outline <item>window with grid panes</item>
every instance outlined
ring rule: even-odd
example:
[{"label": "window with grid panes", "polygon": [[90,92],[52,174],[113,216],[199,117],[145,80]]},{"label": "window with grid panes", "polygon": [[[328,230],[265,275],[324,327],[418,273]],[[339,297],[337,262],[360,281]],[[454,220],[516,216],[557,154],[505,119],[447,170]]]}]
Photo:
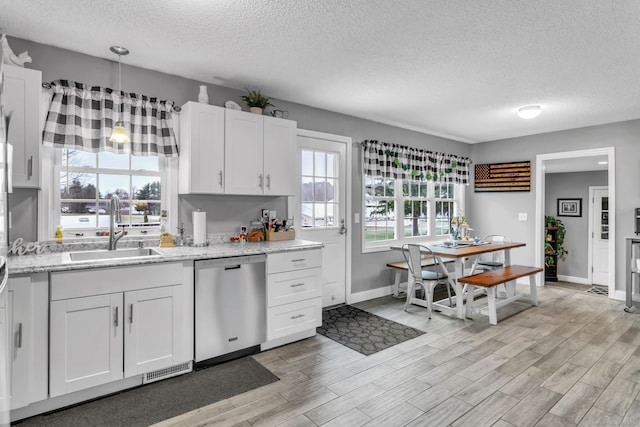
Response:
[{"label": "window with grid panes", "polygon": [[307,149],[303,149],[301,153],[302,157],[302,171],[301,175],[302,183],[301,199],[302,228],[326,228],[337,227],[338,221],[338,206],[340,195],[338,191],[339,187],[338,154],[333,152]]},{"label": "window with grid panes", "polygon": [[56,150],[58,183],[59,207],[55,223],[61,225],[65,231],[75,230],[86,231],[105,229],[109,228],[109,202],[112,195],[117,195],[120,199],[121,224],[137,227],[153,227],[159,225],[162,202],[162,170],[164,159],[152,156],[134,156],[127,154],[116,154],[109,152],[94,153],[71,149]]},{"label": "window with grid panes", "polygon": [[[463,185],[428,181],[397,180],[390,178],[364,176],[364,213],[363,226],[364,248],[384,247],[393,244],[399,244],[412,239],[427,240],[440,240],[451,235],[450,220],[463,205],[462,201]],[[402,206],[402,212],[396,212],[395,206]]]}]

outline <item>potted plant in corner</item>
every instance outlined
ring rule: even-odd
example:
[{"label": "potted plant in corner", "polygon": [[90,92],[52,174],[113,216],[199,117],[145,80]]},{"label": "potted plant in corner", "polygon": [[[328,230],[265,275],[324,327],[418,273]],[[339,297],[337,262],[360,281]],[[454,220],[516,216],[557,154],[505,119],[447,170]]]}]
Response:
[{"label": "potted plant in corner", "polygon": [[[566,233],[565,226],[561,220],[552,216],[545,216],[545,220],[546,226],[551,227],[557,227],[556,244],[556,248],[555,252],[559,258],[561,257],[568,253],[568,252],[564,245],[565,235]],[[546,246],[547,241],[544,245]]]},{"label": "potted plant in corner", "polygon": [[242,101],[248,106],[251,113],[262,114],[264,109],[269,106],[275,106],[270,103],[271,98],[263,95],[261,93],[259,90],[254,90],[254,91],[246,89],[248,94],[241,96]]}]

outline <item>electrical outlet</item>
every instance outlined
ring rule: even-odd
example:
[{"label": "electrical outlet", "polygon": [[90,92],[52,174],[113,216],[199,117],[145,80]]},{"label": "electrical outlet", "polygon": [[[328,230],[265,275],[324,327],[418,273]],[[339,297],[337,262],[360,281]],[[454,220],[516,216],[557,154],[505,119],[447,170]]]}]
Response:
[{"label": "electrical outlet", "polygon": [[269,217],[269,210],[267,209],[262,209],[261,212],[261,217],[264,218],[268,219]]},{"label": "electrical outlet", "polygon": [[527,213],[519,213],[518,216],[518,220],[521,221],[527,221]]}]

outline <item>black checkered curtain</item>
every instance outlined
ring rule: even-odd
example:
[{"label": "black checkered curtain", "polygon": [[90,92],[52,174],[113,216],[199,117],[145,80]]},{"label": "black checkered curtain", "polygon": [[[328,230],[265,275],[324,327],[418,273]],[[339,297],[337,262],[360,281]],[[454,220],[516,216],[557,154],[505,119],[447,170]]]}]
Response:
[{"label": "black checkered curtain", "polygon": [[469,184],[469,167],[472,162],[469,158],[442,153],[428,151],[400,145],[387,143],[374,140],[366,140],[362,142],[363,156],[363,171],[366,175],[408,180],[432,181],[465,184]]},{"label": "black checkered curtain", "polygon": [[[178,156],[178,147],[173,129],[172,116],[173,102],[131,93],[119,93],[111,89],[64,80],[57,80],[51,83],[52,98],[43,134],[43,144],[53,147],[75,149],[93,152],[106,151],[144,156],[155,156],[174,157]],[[120,118],[121,111],[123,120],[129,133],[131,142],[126,144],[109,142],[113,126]]]}]

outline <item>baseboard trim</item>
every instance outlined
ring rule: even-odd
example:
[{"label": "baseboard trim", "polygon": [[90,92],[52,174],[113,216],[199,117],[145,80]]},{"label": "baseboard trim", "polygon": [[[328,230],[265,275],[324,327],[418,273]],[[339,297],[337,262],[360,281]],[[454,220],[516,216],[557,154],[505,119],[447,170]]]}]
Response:
[{"label": "baseboard trim", "polygon": [[349,296],[348,301],[349,304],[353,304],[385,296],[393,294],[393,285],[388,285],[390,286],[386,286],[374,289],[356,293],[353,293]]},{"label": "baseboard trim", "polygon": [[563,275],[558,275],[558,280],[561,281],[569,282],[579,284],[587,285],[591,285],[591,284],[588,279],[589,278],[584,278],[571,276]]}]

